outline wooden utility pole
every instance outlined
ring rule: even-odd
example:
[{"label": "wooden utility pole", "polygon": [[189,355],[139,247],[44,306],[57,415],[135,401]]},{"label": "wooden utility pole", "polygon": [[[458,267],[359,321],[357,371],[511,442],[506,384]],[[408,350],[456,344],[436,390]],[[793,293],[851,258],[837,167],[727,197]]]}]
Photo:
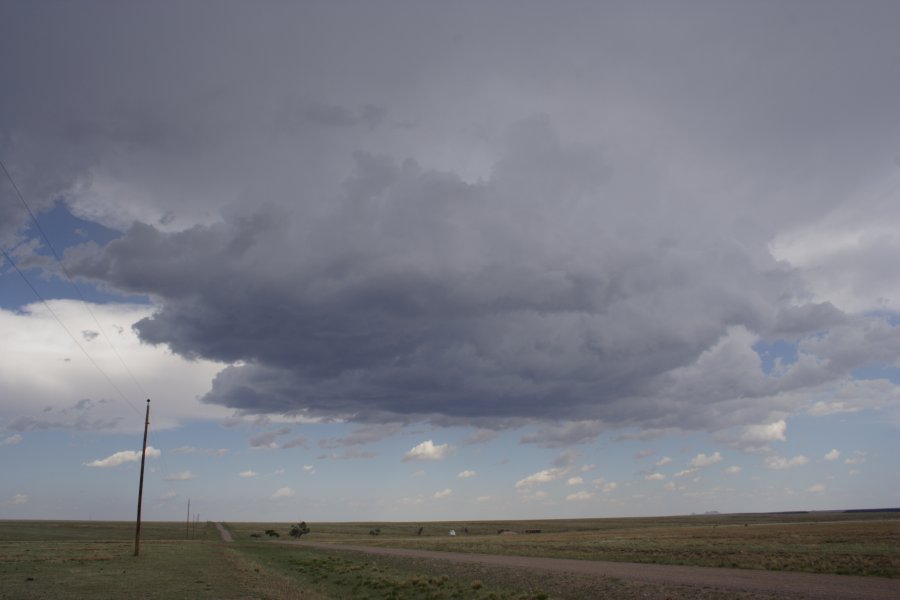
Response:
[{"label": "wooden utility pole", "polygon": [[150,399],[147,399],[147,403],[142,453],[140,474],[137,513],[134,556],[139,556],[140,544],[141,514],[143,486],[148,430],[149,426],[149,421]]}]

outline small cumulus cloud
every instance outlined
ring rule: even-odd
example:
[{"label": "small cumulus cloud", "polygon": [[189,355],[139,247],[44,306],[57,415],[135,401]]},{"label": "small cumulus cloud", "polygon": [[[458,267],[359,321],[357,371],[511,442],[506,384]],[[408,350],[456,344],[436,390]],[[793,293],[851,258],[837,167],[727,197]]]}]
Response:
[{"label": "small cumulus cloud", "polygon": [[853,457],[848,457],[850,458],[845,459],[844,464],[851,465],[860,464],[865,462],[866,456],[866,452],[859,451],[855,451]]},{"label": "small cumulus cloud", "polygon": [[705,468],[721,462],[723,458],[719,452],[716,452],[710,456],[703,453],[698,454],[697,456],[690,461],[689,466],[693,468]]},{"label": "small cumulus cloud", "polygon": [[245,478],[249,478],[256,477],[257,475],[256,471],[251,470],[247,470],[239,473],[239,476]]},{"label": "small cumulus cloud", "polygon": [[546,469],[533,474],[519,480],[515,485],[516,488],[520,489],[542,484],[558,479],[563,473],[561,469],[553,468],[555,469]]},{"label": "small cumulus cloud", "polygon": [[288,498],[295,496],[295,491],[289,487],[281,487],[272,494],[271,499],[275,499]]},{"label": "small cumulus cloud", "polygon": [[603,477],[596,479],[592,482],[596,488],[601,490],[604,493],[609,493],[617,489],[618,485],[615,481],[606,481]]},{"label": "small cumulus cloud", "polygon": [[[141,460],[142,453],[139,451],[119,451],[105,458],[92,461],[87,463],[83,463],[85,466],[97,468],[108,468],[118,466],[122,464]],[[158,457],[162,454],[158,449],[148,446],[146,452],[147,457]]]},{"label": "small cumulus cloud", "polygon": [[277,437],[291,433],[291,428],[287,427],[284,427],[279,429],[258,434],[250,438],[249,443],[252,448],[277,448],[278,446],[276,441]]},{"label": "small cumulus cloud", "polygon": [[829,461],[834,461],[840,458],[841,454],[837,449],[833,449],[824,455],[824,460]]},{"label": "small cumulus cloud", "polygon": [[17,445],[23,440],[23,436],[19,434],[15,434],[5,438],[0,442],[0,446],[13,445]]},{"label": "small cumulus cloud", "polygon": [[495,497],[490,495],[482,495],[475,498],[475,504],[485,504],[493,502],[495,499]]},{"label": "small cumulus cloud", "polygon": [[795,467],[803,465],[809,462],[808,458],[802,455],[798,455],[790,459],[778,456],[770,456],[765,459],[764,463],[767,468],[775,470],[781,470]]},{"label": "small cumulus cloud", "polygon": [[733,465],[728,467],[723,471],[727,474],[732,475],[740,473],[742,469],[741,467],[736,465]]},{"label": "small cumulus cloud", "polygon": [[432,440],[427,440],[417,445],[404,455],[403,461],[422,460],[441,460],[445,458],[449,451],[449,444],[435,445]]},{"label": "small cumulus cloud", "polygon": [[645,475],[644,479],[650,481],[660,481],[665,479],[666,477],[664,474],[656,472],[657,473],[653,473],[646,475]]},{"label": "small cumulus cloud", "polygon": [[436,492],[432,495],[434,499],[439,499],[447,497],[451,495],[452,494],[452,490],[450,488],[446,488],[446,489]]},{"label": "small cumulus cloud", "polygon": [[658,467],[662,467],[672,462],[671,458],[667,456],[665,456],[656,461],[655,466]]},{"label": "small cumulus cloud", "polygon": [[588,492],[583,490],[566,496],[566,501],[586,501],[591,499],[594,497],[594,493]]},{"label": "small cumulus cloud", "polygon": [[315,467],[312,465],[304,465],[303,468],[304,473],[305,473],[309,475],[315,475],[316,473]]},{"label": "small cumulus cloud", "polygon": [[465,470],[457,474],[457,478],[463,479],[467,478],[470,478],[476,476],[476,472],[472,470]]},{"label": "small cumulus cloud", "polygon": [[676,473],[675,472],[674,477],[678,478],[687,476],[691,475],[696,472],[697,472],[698,468],[691,468],[689,469],[682,470]]},{"label": "small cumulus cloud", "polygon": [[164,481],[184,481],[193,480],[199,477],[188,470],[169,475],[164,477]]},{"label": "small cumulus cloud", "polygon": [[579,476],[574,476],[576,477],[572,477],[567,480],[567,485],[570,486],[580,485],[584,483],[584,482],[583,478]]},{"label": "small cumulus cloud", "polygon": [[818,483],[809,487],[807,490],[808,491],[812,493],[823,493],[827,490],[826,489],[824,485],[820,483]]},{"label": "small cumulus cloud", "polygon": [[29,499],[28,495],[22,494],[15,494],[7,501],[6,505],[19,505],[26,504]]},{"label": "small cumulus cloud", "polygon": [[170,501],[177,497],[177,493],[173,491],[169,491],[164,493],[158,498],[158,500],[163,502]]},{"label": "small cumulus cloud", "polygon": [[772,423],[759,425],[751,425],[744,428],[744,432],[741,436],[742,441],[748,443],[763,443],[773,441],[785,441],[786,421],[780,420]]}]

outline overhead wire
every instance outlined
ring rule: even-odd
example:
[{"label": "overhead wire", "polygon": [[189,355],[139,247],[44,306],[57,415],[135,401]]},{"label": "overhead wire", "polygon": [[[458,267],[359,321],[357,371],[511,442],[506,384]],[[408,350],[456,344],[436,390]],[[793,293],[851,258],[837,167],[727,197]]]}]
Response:
[{"label": "overhead wire", "polygon": [[[149,395],[131,370],[94,313],[91,309],[82,291],[66,268],[59,254],[56,250],[3,161],[0,158],[0,168],[10,183],[17,197],[27,212],[32,222],[49,249],[65,277],[76,292],[82,305],[98,328],[103,337],[141,395],[149,400]],[[4,258],[10,263],[26,284],[81,351],[127,405],[139,415],[144,415],[128,398],[104,370],[100,366],[64,323],[4,248],[0,247]],[[169,472],[165,455],[161,452],[164,474]],[[151,421],[150,434],[152,447],[156,437]]]}]

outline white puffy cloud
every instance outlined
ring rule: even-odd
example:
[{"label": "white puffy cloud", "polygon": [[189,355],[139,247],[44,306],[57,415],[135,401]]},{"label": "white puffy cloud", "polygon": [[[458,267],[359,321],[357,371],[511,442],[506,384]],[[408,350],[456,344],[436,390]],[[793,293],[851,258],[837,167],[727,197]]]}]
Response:
[{"label": "white puffy cloud", "polygon": [[256,477],[257,475],[256,471],[251,470],[247,470],[239,473],[239,476],[245,478],[249,478]]},{"label": "white puffy cloud", "polygon": [[645,475],[644,479],[650,481],[660,481],[666,478],[665,474],[656,472],[649,474]]},{"label": "white puffy cloud", "polygon": [[474,477],[476,476],[476,472],[472,470],[465,470],[457,474],[457,478],[461,478],[462,479]]},{"label": "white puffy cloud", "polygon": [[771,441],[785,441],[785,434],[787,425],[784,419],[767,424],[746,426],[742,435],[741,440],[747,443],[763,443]]},{"label": "white puffy cloud", "polygon": [[16,445],[20,443],[24,438],[19,434],[14,434],[1,440],[0,441],[0,446],[9,445]]},{"label": "white puffy cloud", "polygon": [[593,498],[595,494],[591,492],[588,492],[583,490],[566,496],[566,501],[585,501],[589,500]]},{"label": "white puffy cloud", "polygon": [[812,493],[823,493],[826,491],[826,487],[822,484],[821,483],[817,483],[810,486],[807,490],[808,491]]},{"label": "white puffy cloud", "polygon": [[572,477],[567,480],[567,485],[569,486],[582,485],[584,482],[583,478],[579,476],[574,476],[576,477]]},{"label": "white puffy cloud", "polygon": [[304,465],[303,468],[304,473],[308,474],[309,475],[314,475],[316,474],[316,470],[314,466],[312,465]]},{"label": "white puffy cloud", "polygon": [[[126,463],[140,461],[142,456],[142,451],[119,451],[103,459],[99,459],[83,464],[88,467],[105,468],[114,467]],[[146,456],[154,458],[158,457],[162,454],[158,449],[148,446],[146,450]]]},{"label": "white puffy cloud", "polygon": [[28,503],[29,496],[24,494],[15,494],[5,503],[8,505],[20,505]]},{"label": "white puffy cloud", "polygon": [[295,496],[296,492],[289,487],[281,487],[272,494],[271,499],[276,499],[289,498]]},{"label": "white puffy cloud", "polygon": [[767,468],[775,470],[781,470],[804,465],[808,463],[809,459],[802,455],[798,455],[789,459],[784,457],[776,456],[770,456],[765,458],[764,463]]},{"label": "white puffy cloud", "polygon": [[435,499],[439,499],[447,497],[451,495],[453,490],[449,488],[445,488],[447,489],[444,489],[434,493],[432,497]]},{"label": "white puffy cloud", "polygon": [[705,468],[721,462],[724,459],[718,451],[709,456],[703,453],[699,454],[692,459],[688,465],[692,468]]},{"label": "white puffy cloud", "polygon": [[851,465],[864,463],[866,461],[866,457],[867,453],[862,451],[855,451],[853,456],[849,457],[844,460],[844,464]]},{"label": "white puffy cloud", "polygon": [[432,440],[427,440],[415,446],[403,456],[403,461],[424,460],[441,460],[445,458],[449,452],[450,448],[448,444],[435,445]]},{"label": "white puffy cloud", "polygon": [[[51,300],[47,302],[53,314],[41,303],[28,304],[15,311],[0,308],[0,331],[9,332],[3,339],[4,363],[0,370],[0,397],[5,398],[0,411],[6,428],[21,433],[32,430],[64,429],[86,431],[140,432],[143,428],[144,402],[133,399],[143,397],[144,389],[151,390],[151,423],[154,431],[168,429],[188,420],[225,417],[230,411],[198,402],[197,398],[209,389],[209,381],[223,366],[204,359],[191,360],[175,355],[165,347],[141,343],[131,324],[153,313],[153,306],[125,303],[85,304],[77,300]],[[54,318],[54,314],[72,331],[96,326],[95,317],[104,333],[90,344],[90,360]],[[124,395],[120,394],[91,362],[97,364]],[[131,375],[142,385],[136,390]]]},{"label": "white puffy cloud", "polygon": [[657,461],[655,462],[655,466],[659,468],[664,466],[672,462],[671,458],[667,456],[664,456]]},{"label": "white puffy cloud", "polygon": [[740,473],[742,469],[740,466],[734,465],[732,465],[728,467],[723,471],[727,474],[732,475],[734,475]]},{"label": "white puffy cloud", "polygon": [[549,469],[545,469],[523,478],[516,482],[515,487],[519,489],[532,487],[553,481],[564,475],[566,469],[554,468]]},{"label": "white puffy cloud", "polygon": [[835,461],[839,459],[841,454],[837,449],[833,449],[825,454],[823,458],[827,461]]}]

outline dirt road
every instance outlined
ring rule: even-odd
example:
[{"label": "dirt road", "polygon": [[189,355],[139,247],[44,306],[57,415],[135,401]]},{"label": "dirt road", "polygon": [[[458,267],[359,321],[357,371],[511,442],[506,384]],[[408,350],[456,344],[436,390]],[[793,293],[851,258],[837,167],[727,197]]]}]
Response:
[{"label": "dirt road", "polygon": [[231,542],[233,541],[231,533],[224,527],[222,523],[217,522],[215,524],[221,536],[223,541],[227,542]]},{"label": "dirt road", "polygon": [[607,577],[643,583],[688,586],[766,594],[782,598],[844,600],[900,599],[900,580],[881,578],[738,569],[629,563],[495,555],[472,554],[320,543],[305,541],[297,542],[283,541],[275,543],[418,559],[441,560],[453,562],[574,574],[587,577]]}]

